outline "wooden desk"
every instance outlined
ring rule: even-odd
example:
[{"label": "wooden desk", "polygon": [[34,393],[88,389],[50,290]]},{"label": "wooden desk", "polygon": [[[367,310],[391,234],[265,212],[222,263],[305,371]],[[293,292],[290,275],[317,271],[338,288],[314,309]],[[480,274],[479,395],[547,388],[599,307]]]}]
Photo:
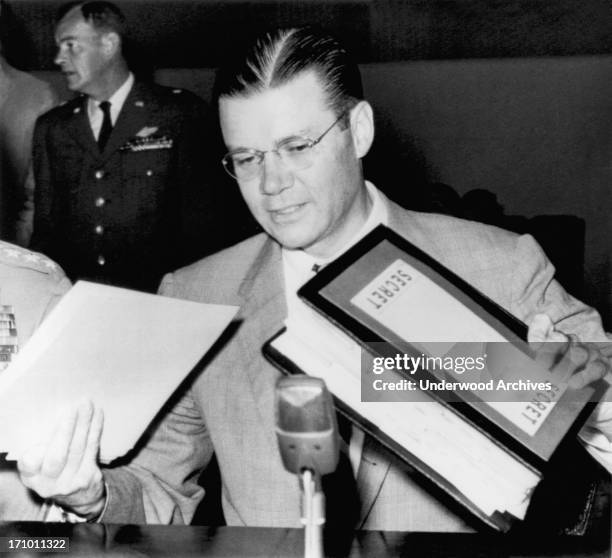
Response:
[{"label": "wooden desk", "polygon": [[[57,558],[64,556],[96,557],[101,556],[125,557],[140,556],[186,557],[191,556],[222,558],[262,557],[301,557],[303,549],[302,531],[298,529],[249,528],[227,527],[149,526],[80,524],[6,523],[0,525],[0,537],[69,537],[69,552],[41,552],[25,551],[15,552],[14,556],[53,556]],[[496,558],[577,557],[611,558],[610,535],[587,538],[566,536],[540,539],[474,534],[445,534],[382,532],[357,532],[345,541],[328,533],[326,540],[326,555],[351,558],[372,557],[378,558],[408,556],[412,558],[479,558],[492,557]]]}]

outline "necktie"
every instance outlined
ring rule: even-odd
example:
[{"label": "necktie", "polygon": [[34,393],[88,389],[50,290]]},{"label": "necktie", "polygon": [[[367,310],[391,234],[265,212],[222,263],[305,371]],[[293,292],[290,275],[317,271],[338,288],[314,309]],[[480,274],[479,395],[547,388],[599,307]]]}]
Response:
[{"label": "necktie", "polygon": [[113,128],[112,123],[110,111],[111,103],[108,101],[104,101],[99,104],[100,109],[103,113],[103,120],[98,139],[98,146],[100,151],[103,151],[106,144],[109,138]]},{"label": "necktie", "polygon": [[356,480],[348,454],[352,429],[350,421],[338,412],[337,414],[339,434],[345,443],[345,448],[341,449],[339,461],[336,471],[322,477],[322,485],[326,498],[326,529],[330,529],[340,541],[342,538],[341,533],[352,533],[357,526],[360,514],[361,503],[358,492]]}]

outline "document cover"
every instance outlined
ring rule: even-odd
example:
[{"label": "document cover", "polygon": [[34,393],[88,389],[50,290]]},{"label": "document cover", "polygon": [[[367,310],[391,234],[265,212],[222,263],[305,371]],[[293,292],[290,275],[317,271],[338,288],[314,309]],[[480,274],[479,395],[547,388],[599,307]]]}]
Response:
[{"label": "document cover", "polygon": [[[542,367],[525,341],[527,326],[444,267],[388,228],[380,226],[318,274],[297,292],[306,305],[287,320],[286,328],[264,347],[264,354],[285,373],[303,372],[324,378],[341,411],[488,525],[505,532],[515,520],[524,518],[532,495],[561,446],[573,445],[575,434],[590,411],[586,403],[595,400],[605,385],[574,390],[567,387],[568,375],[561,364],[554,373]],[[373,386],[414,387],[408,391],[377,391]],[[464,369],[467,362],[484,363],[480,369]],[[451,366],[432,370],[431,363],[451,362]],[[376,365],[393,363],[380,373]],[[409,370],[401,364],[408,362],[414,364]],[[517,389],[502,389],[509,384]]]}]

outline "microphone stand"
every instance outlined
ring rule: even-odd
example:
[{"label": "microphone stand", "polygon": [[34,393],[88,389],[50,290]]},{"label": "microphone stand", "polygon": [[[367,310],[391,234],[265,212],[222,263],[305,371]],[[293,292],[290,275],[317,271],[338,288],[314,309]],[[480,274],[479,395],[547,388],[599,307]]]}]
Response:
[{"label": "microphone stand", "polygon": [[302,516],[301,520],[304,525],[304,554],[305,558],[324,558],[323,547],[323,527],[325,523],[325,497],[320,485],[320,477],[314,473],[312,469],[304,468],[300,474],[300,478],[302,491]]}]

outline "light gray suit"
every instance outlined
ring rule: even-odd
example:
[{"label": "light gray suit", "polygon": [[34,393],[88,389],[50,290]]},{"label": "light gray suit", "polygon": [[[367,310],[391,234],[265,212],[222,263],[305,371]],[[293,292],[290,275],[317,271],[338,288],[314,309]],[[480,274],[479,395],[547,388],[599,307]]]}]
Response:
[{"label": "light gray suit", "polygon": [[[181,298],[242,306],[236,326],[181,400],[159,425],[130,465],[104,471],[109,491],[109,502],[102,521],[121,522],[189,522],[203,492],[195,483],[199,472],[215,451],[222,474],[224,512],[228,524],[258,526],[299,526],[299,490],[296,478],[284,470],[277,447],[274,428],[274,383],[279,374],[262,356],[261,345],[281,328],[286,314],[280,246],[263,233],[164,278],[161,293]],[[555,271],[531,237],[521,237],[495,228],[447,217],[406,211],[389,202],[389,226],[527,323],[535,313],[546,312],[561,330],[578,334],[582,339],[606,341],[598,313],[566,294],[552,278]],[[357,480],[362,502],[361,528],[396,530],[465,530],[463,522],[412,482],[404,467],[367,437]]]}]

